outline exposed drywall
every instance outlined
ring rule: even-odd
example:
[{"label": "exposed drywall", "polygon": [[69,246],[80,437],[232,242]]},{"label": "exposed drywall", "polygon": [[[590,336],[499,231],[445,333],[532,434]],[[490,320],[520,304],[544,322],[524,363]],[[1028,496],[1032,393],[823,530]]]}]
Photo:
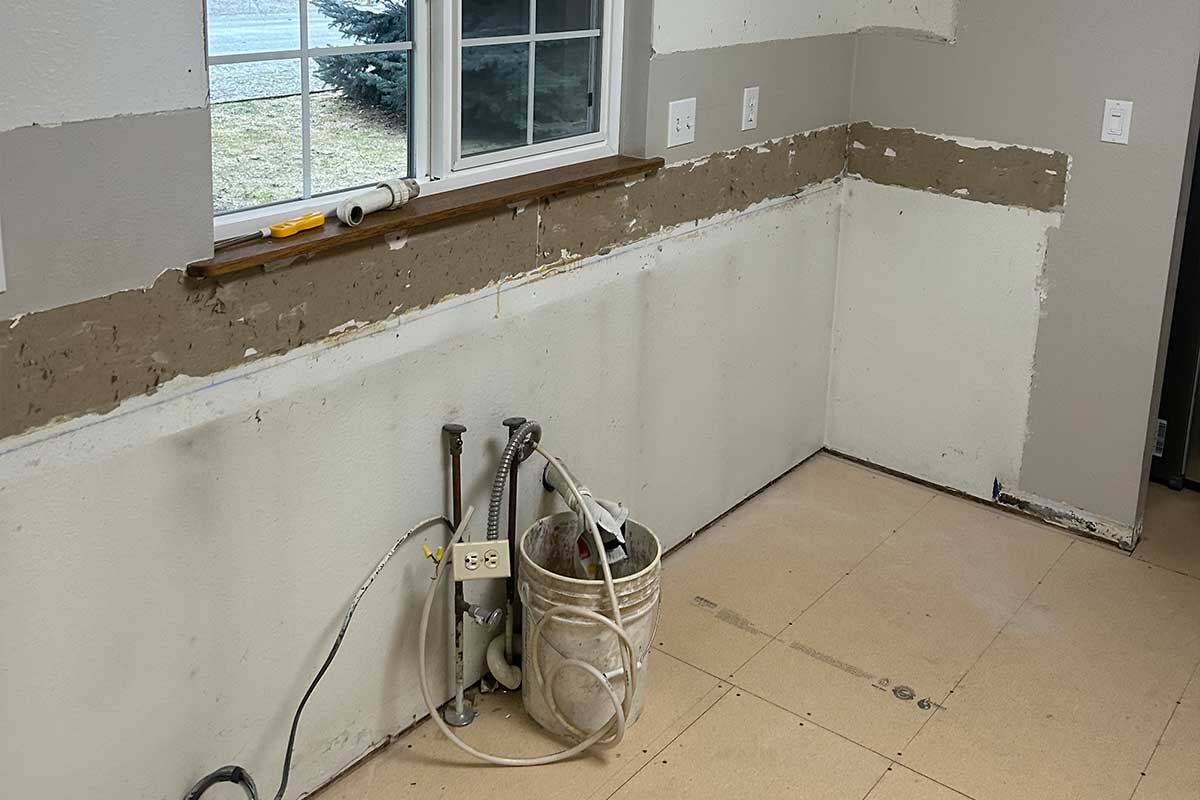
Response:
[{"label": "exposed drywall", "polygon": [[[786,41],[777,41],[669,54],[656,54],[651,63],[644,119],[646,151],[674,163],[811,129],[845,124],[849,118],[854,36],[846,35]],[[696,143],[667,149],[669,103],[679,98],[697,97]],[[741,131],[743,89],[750,86],[760,87],[760,111],[758,128],[750,131]]]},{"label": "exposed drywall", "polygon": [[899,32],[922,34],[927,38],[946,41],[955,39],[957,31],[958,0],[866,0],[859,0],[857,26],[859,30],[881,30],[894,33]]},{"label": "exposed drywall", "polygon": [[[546,442],[598,491],[622,499],[670,546],[822,446],[840,193],[833,188],[597,259],[566,275],[475,294],[327,344],[245,366],[210,380],[179,379],[154,397],[131,400],[113,415],[80,420],[4,443],[0,458],[0,675],[0,717],[21,722],[5,744],[5,787],[13,797],[44,796],[50,774],[55,798],[175,799],[202,772],[233,760],[248,765],[264,791],[273,792],[291,711],[326,650],[351,592],[399,532],[421,516],[446,510],[445,464],[439,426],[452,419],[467,423],[466,499],[483,507],[503,417],[519,412],[546,424]],[[416,687],[415,642],[418,607],[431,571],[419,545],[444,542],[444,531],[432,531],[408,544],[366,597],[338,658],[305,712],[295,761],[294,793],[310,790],[423,711]],[[537,480],[523,480],[522,525],[545,500]],[[484,635],[469,628],[470,673],[478,676]]]},{"label": "exposed drywall", "polygon": [[[246,359],[282,353],[353,327],[365,325],[537,269],[546,269],[584,258],[671,227],[746,208],[764,200],[786,196],[841,176],[847,129],[837,126],[667,169],[627,186],[621,182],[583,195],[556,197],[535,206],[415,232],[397,249],[381,239],[351,247],[273,272],[204,283],[189,281],[178,271],[167,272],[148,289],[135,289],[0,322],[0,363],[7,379],[0,384],[0,438],[61,418],[114,408],[124,399],[154,391],[178,375],[204,376],[241,363]],[[67,236],[66,243],[80,249],[87,244]]]},{"label": "exposed drywall", "polygon": [[672,166],[645,180],[637,180],[620,187],[603,187],[593,191],[556,196],[542,202],[539,212],[538,256],[543,266],[598,253],[613,246],[635,241],[659,230],[724,213],[743,210],[765,200],[790,195],[822,183],[839,179],[844,169],[846,127],[837,126],[765,142],[752,147],[717,153],[698,161]]},{"label": "exposed drywall", "polygon": [[[1047,296],[1039,336],[1027,442],[1019,489],[1131,525],[1137,521],[1140,487],[1146,473],[1145,455],[1156,363],[1200,44],[1200,6],[1190,0],[1132,3],[1121,0],[961,0],[958,44],[947,46],[882,35],[860,34],[854,94],[854,117],[882,125],[1039,146],[1071,154],[1072,175],[1063,226],[1051,235],[1046,277]],[[1132,144],[1126,147],[1099,142],[1104,98],[1135,100]]]},{"label": "exposed drywall", "polygon": [[854,30],[858,14],[857,5],[841,0],[796,0],[792,3],[775,0],[749,0],[739,3],[712,3],[699,6],[692,0],[656,0],[654,12],[654,45],[656,53],[669,53],[749,43],[846,33]]},{"label": "exposed drywall", "polygon": [[657,53],[671,53],[749,43],[849,33],[862,29],[883,28],[909,31],[940,39],[952,39],[955,34],[957,0],[926,0],[910,3],[891,0],[746,0],[740,3],[715,3],[699,5],[692,0],[657,0],[654,4],[654,48]]},{"label": "exposed drywall", "polygon": [[0,132],[30,125],[47,125],[122,115],[204,107],[209,87],[205,67],[204,2],[162,2],[158,0],[113,0],[46,2],[39,0],[10,0],[4,6],[4,24],[0,28],[0,75],[4,75],[4,90],[0,94]]},{"label": "exposed drywall", "polygon": [[929,191],[975,201],[1050,211],[1062,210],[1065,202],[1070,158],[1064,153],[986,142],[956,140],[903,129],[882,128],[866,122],[851,125],[847,164],[848,174],[864,177],[876,183]]},{"label": "exposed drywall", "polygon": [[211,169],[208,111],[203,109],[141,116],[129,116],[49,127],[36,126],[0,133],[0,216],[4,221],[8,292],[0,296],[0,318],[57,307],[152,283],[159,274],[212,254]]},{"label": "exposed drywall", "polygon": [[1040,306],[1040,278],[1045,260],[1047,232],[1058,225],[1061,215],[967,201],[934,193],[853,180],[844,183],[846,198],[841,237],[829,410],[828,445],[833,449],[944,486],[991,500],[994,481],[1014,482],[1020,472]]}]

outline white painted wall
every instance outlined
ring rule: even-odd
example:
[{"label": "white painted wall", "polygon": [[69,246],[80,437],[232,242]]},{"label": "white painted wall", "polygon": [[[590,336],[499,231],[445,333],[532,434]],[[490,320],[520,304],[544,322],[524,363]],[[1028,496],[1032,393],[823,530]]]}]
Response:
[{"label": "white painted wall", "polygon": [[5,3],[0,34],[0,76],[4,76],[0,98],[0,132],[33,124],[48,125],[106,117],[204,107],[208,92],[205,65],[203,1],[165,2],[158,0],[57,0],[11,0]]},{"label": "white painted wall", "polygon": [[907,29],[939,38],[950,39],[954,37],[958,0],[925,0],[919,3],[897,2],[893,0],[745,0],[739,3],[712,3],[699,5],[692,0],[655,0],[653,49],[658,53],[680,52],[748,43],[850,33],[865,28],[890,28]]},{"label": "white painted wall", "polygon": [[[0,767],[9,796],[59,798],[174,799],[200,774],[230,761],[248,765],[267,797],[274,791],[289,715],[323,655],[353,590],[401,529],[446,507],[441,423],[457,419],[470,427],[465,468],[469,502],[483,507],[505,415],[521,413],[546,424],[546,442],[599,492],[622,499],[671,546],[823,445],[840,199],[835,187],[807,196],[597,259],[572,273],[448,302],[333,345],[308,348],[207,380],[181,379],[106,416],[82,419],[4,442],[0,451],[0,712]],[[441,531],[411,541],[367,596],[341,653],[304,715],[291,798],[315,786],[421,714],[414,658],[418,605],[431,571],[419,545],[445,541]],[[524,524],[544,499],[535,479],[525,479]],[[471,631],[472,674],[478,674],[482,637]]]},{"label": "white painted wall", "polygon": [[1020,472],[1041,304],[1041,281],[1049,229],[1058,227],[1061,215],[967,201],[940,195],[852,180],[846,183],[836,307],[828,443],[833,449],[983,498],[991,498],[994,478],[1014,487]]},{"label": "white painted wall", "polygon": [[910,31],[937,39],[953,40],[957,34],[958,0],[876,0],[859,0],[856,24],[857,29],[887,28]]},{"label": "white painted wall", "polygon": [[657,53],[666,53],[695,50],[747,43],[844,33],[853,30],[857,12],[856,4],[844,0],[795,0],[791,2],[776,0],[745,0],[739,3],[707,3],[700,6],[692,0],[655,0],[654,15],[654,48]]}]

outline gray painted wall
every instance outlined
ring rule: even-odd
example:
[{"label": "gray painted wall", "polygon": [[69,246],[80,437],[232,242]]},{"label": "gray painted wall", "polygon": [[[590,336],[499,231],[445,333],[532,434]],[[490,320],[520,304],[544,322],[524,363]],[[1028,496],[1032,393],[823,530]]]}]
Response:
[{"label": "gray painted wall", "polygon": [[[1191,0],[1130,3],[1125,0],[961,0],[958,44],[948,45],[883,34],[860,34],[851,116],[883,125],[1058,149],[1073,155],[1064,226],[1051,236],[1046,275],[1048,293],[1040,330],[1021,489],[1131,524],[1139,517],[1139,494],[1146,472],[1146,443],[1188,133],[1200,43],[1200,5]],[[1098,141],[1104,98],[1135,100],[1131,146],[1122,147]]]},{"label": "gray painted wall", "polygon": [[[748,44],[652,56],[650,67],[645,136],[647,153],[665,157],[669,163],[697,158],[717,152],[849,121],[854,49],[854,35],[838,35]],[[697,135],[695,144],[667,149],[668,107],[672,100],[697,97]],[[743,89],[752,86],[760,86],[760,121],[756,130],[741,131]]]},{"label": "gray painted wall", "polygon": [[209,114],[207,108],[134,116],[125,116],[53,126],[30,126],[0,133],[0,220],[3,226],[7,291],[0,294],[0,318],[69,304],[152,283],[159,274],[212,254],[210,137]]}]

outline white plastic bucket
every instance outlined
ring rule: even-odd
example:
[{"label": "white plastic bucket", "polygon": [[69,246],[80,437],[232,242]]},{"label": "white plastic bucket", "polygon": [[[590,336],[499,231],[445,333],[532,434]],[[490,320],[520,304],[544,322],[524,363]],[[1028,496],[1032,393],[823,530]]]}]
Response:
[{"label": "white plastic bucket", "polygon": [[[578,516],[572,511],[537,520],[522,536],[520,544],[519,591],[524,609],[523,652],[528,654],[540,651],[543,674],[551,674],[558,663],[570,657],[591,664],[607,675],[622,699],[626,685],[617,637],[599,622],[570,617],[553,618],[543,627],[540,648],[532,649],[530,640],[540,618],[554,606],[576,606],[611,616],[605,582],[574,579],[575,544],[582,530]],[[638,659],[636,690],[626,725],[633,725],[640,713],[648,683],[648,659],[659,614],[662,547],[648,528],[630,519],[625,528],[630,557],[613,568],[614,585],[625,631],[635,645]],[[609,695],[594,677],[577,668],[558,671],[552,688],[561,714],[579,729],[590,733],[601,728],[615,713]],[[530,679],[531,670],[525,665],[522,693],[525,710],[545,729],[559,736],[571,735],[554,717],[536,681]]]}]

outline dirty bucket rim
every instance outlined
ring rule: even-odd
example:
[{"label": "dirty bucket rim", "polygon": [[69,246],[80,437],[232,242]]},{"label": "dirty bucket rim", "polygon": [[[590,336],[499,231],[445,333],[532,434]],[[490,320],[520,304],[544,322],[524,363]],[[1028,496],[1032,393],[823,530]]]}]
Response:
[{"label": "dirty bucket rim", "polygon": [[[545,521],[568,517],[577,519],[578,515],[572,511],[566,511],[540,518],[532,523],[521,535],[519,549],[522,566],[528,564],[540,574],[566,583],[586,587],[604,586],[604,580],[586,580],[558,574],[540,566],[528,553],[526,547],[528,536],[536,526]],[[648,565],[638,572],[628,576],[613,579],[614,586],[621,586],[645,577],[661,566],[663,551],[661,542],[655,533],[646,525],[630,517],[628,522],[638,526],[642,530],[649,534],[655,545],[656,551],[654,557]]]}]

